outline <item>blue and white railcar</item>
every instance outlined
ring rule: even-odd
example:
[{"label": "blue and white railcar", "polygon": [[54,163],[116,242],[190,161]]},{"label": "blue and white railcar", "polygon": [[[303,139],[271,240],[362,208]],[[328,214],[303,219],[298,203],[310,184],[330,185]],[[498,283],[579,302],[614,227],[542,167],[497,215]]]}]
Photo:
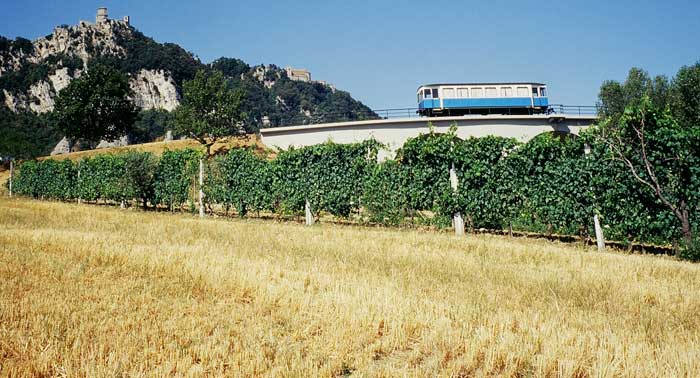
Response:
[{"label": "blue and white railcar", "polygon": [[420,86],[417,92],[419,114],[427,116],[438,116],[476,114],[530,114],[547,113],[549,106],[546,84],[528,82],[526,83],[472,83],[432,84]]}]

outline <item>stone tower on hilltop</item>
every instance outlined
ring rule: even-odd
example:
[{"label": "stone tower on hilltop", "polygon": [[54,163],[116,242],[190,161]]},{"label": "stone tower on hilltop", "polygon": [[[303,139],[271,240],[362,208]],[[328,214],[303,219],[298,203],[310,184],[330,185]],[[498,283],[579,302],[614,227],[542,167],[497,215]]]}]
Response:
[{"label": "stone tower on hilltop", "polygon": [[[96,20],[96,24],[100,24],[109,22],[109,20],[108,11],[106,7],[99,7],[101,8],[97,8]],[[130,20],[129,16],[124,16],[122,20],[121,21],[129,26]]]},{"label": "stone tower on hilltop", "polygon": [[109,18],[108,17],[108,12],[106,7],[101,7],[97,9],[96,22],[96,24],[107,22]]}]

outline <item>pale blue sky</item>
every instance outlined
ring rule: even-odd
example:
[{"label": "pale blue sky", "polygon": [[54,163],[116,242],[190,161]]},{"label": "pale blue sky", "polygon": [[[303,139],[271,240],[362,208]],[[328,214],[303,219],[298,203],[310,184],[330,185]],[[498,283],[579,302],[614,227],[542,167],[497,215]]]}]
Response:
[{"label": "pale blue sky", "polygon": [[0,34],[11,38],[21,36],[32,39],[48,34],[56,24],[75,24],[80,20],[93,20],[97,6],[107,6],[111,17],[131,16],[132,25],[160,42],[174,42],[197,55],[206,63],[220,56],[241,58],[250,64],[270,63],[310,69],[314,79],[330,81],[373,108],[415,107],[415,88],[422,83],[474,81],[539,81],[549,84],[550,102],[577,105],[594,105],[600,83],[606,79],[622,80],[631,66],[639,66],[654,74],[673,75],[679,67],[700,61],[700,1],[497,1],[336,1],[332,0],[292,2],[272,1],[209,1],[77,0],[67,1],[49,0],[1,1]]}]

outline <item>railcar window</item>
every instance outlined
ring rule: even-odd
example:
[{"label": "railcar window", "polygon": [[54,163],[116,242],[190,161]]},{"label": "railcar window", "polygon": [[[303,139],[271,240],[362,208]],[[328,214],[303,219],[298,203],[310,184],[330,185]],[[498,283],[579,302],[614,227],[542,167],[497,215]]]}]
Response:
[{"label": "railcar window", "polygon": [[540,96],[545,97],[547,96],[546,92],[546,88],[542,87],[540,89]]},{"label": "railcar window", "polygon": [[487,87],[485,90],[485,97],[489,98],[493,98],[497,97],[497,91],[496,87]]},{"label": "railcar window", "polygon": [[481,88],[472,88],[471,91],[471,97],[474,98],[479,98],[483,97],[483,89]]},{"label": "railcar window", "polygon": [[501,87],[501,96],[504,97],[512,97],[513,93],[512,87]]},{"label": "railcar window", "polygon": [[467,98],[469,97],[468,88],[458,88],[457,91],[458,97],[463,98]]},{"label": "railcar window", "polygon": [[526,87],[517,87],[517,96],[520,97],[529,97],[528,94],[528,88]]},{"label": "railcar window", "polygon": [[455,96],[455,92],[454,88],[445,88],[443,91],[443,97],[446,98],[454,98]]},{"label": "railcar window", "polygon": [[432,97],[436,99],[439,98],[438,94],[438,90],[437,88],[433,88],[432,91]]},{"label": "railcar window", "polygon": [[535,87],[532,88],[532,93],[533,97],[538,97],[538,89]]},{"label": "railcar window", "polygon": [[424,98],[428,99],[431,98],[431,90],[429,89],[424,89]]}]

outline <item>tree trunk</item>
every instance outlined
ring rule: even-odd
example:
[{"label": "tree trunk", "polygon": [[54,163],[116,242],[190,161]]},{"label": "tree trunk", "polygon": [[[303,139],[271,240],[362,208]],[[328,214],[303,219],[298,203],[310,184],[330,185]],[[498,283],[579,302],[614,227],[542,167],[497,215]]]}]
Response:
[{"label": "tree trunk", "polygon": [[681,228],[682,234],[687,246],[689,246],[693,241],[693,236],[689,216],[689,212],[686,206],[685,207],[685,202],[682,202],[681,215],[680,219],[681,221]]}]

